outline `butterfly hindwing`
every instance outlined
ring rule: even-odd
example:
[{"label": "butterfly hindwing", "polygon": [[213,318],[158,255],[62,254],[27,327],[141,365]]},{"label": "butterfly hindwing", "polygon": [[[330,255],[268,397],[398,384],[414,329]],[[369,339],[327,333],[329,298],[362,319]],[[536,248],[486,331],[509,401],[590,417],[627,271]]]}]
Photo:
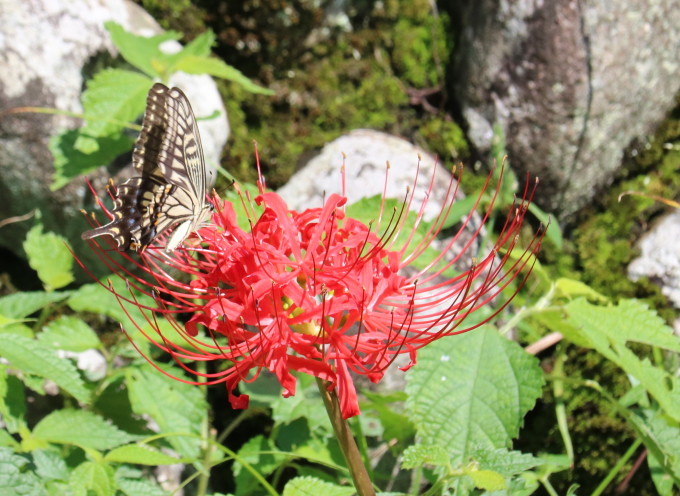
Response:
[{"label": "butterfly hindwing", "polygon": [[205,196],[210,183],[201,145],[197,124],[187,97],[178,87],[170,89],[157,82],[149,92],[141,130],[133,152],[133,165],[140,175],[130,179],[118,187],[115,196],[112,219],[108,224],[83,233],[83,238],[88,239],[102,235],[113,236],[119,250],[143,250],[157,237],[170,228],[175,227],[175,232],[166,245],[166,251],[172,251],[195,229],[209,211],[210,205],[206,203]]}]

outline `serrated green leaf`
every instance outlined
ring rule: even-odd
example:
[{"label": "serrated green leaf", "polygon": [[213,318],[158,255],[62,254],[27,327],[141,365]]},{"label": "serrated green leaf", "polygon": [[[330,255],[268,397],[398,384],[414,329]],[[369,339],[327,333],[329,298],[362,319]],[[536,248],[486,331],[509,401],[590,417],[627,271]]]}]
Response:
[{"label": "serrated green leaf", "polygon": [[[169,378],[148,366],[142,369],[138,368],[128,368],[126,375],[130,401],[134,411],[138,414],[148,414],[158,425],[161,432],[186,433],[188,436],[172,436],[167,439],[176,451],[180,453],[183,458],[195,459],[199,456],[200,440],[195,437],[201,434],[201,428],[208,411],[204,396],[198,386],[183,383]],[[166,372],[175,376],[183,376],[183,371],[177,368],[163,367]]]},{"label": "serrated green leaf", "polygon": [[90,399],[90,394],[73,363],[67,359],[58,357],[53,350],[41,343],[23,336],[9,334],[0,339],[0,355],[8,360],[14,368],[18,369],[25,373],[54,381],[59,387],[73,396],[82,403],[88,403]]},{"label": "serrated green leaf", "polygon": [[647,458],[647,462],[652,480],[660,496],[674,496],[674,483],[673,478],[667,471],[660,460],[655,456],[648,454]]},{"label": "serrated green leaf", "polygon": [[51,303],[63,300],[71,294],[70,292],[37,292],[22,292],[0,297],[0,315],[13,319],[20,319],[28,316],[36,312]]},{"label": "serrated green leaf", "polygon": [[61,288],[74,281],[72,269],[74,259],[69,249],[66,241],[63,237],[51,232],[43,233],[43,228],[41,224],[37,224],[29,230],[27,237],[23,244],[24,249],[28,256],[29,265],[35,270],[48,291]]},{"label": "serrated green leaf", "polygon": [[110,21],[104,24],[110,35],[113,42],[120,52],[123,57],[126,61],[152,78],[156,78],[165,79],[168,75],[158,70],[159,62],[167,60],[168,56],[160,50],[159,45],[164,42],[170,40],[179,40],[182,34],[172,31],[168,31],[158,35],[150,37],[138,36],[125,31],[122,26],[114,22]]},{"label": "serrated green leaf", "polygon": [[[73,293],[67,303],[74,310],[78,312],[90,312],[95,314],[107,316],[121,324],[132,341],[144,352],[149,347],[149,343],[140,330],[154,334],[160,330],[166,340],[186,346],[186,337],[177,332],[177,328],[160,316],[156,314],[153,328],[139,306],[153,309],[156,305],[152,298],[147,295],[135,292],[134,297],[140,306],[128,304],[125,311],[112,293],[100,284],[94,283],[83,286]],[[131,299],[130,291],[126,286],[125,282],[119,278],[112,278],[110,281],[116,293]],[[211,338],[206,337],[206,342]],[[106,281],[102,283],[109,285]]]},{"label": "serrated green leaf", "polygon": [[519,345],[502,337],[491,326],[482,326],[476,330],[462,335],[441,339],[432,343],[419,352],[418,364],[407,373],[407,410],[424,444],[437,445],[449,448],[453,466],[466,462],[473,450],[480,448],[506,448],[518,433],[525,414],[530,410],[541,393],[543,375],[536,359],[525,352]]},{"label": "serrated green leaf", "polygon": [[466,473],[473,481],[476,487],[482,489],[489,491],[498,491],[506,488],[505,480],[503,476],[496,472],[488,470],[473,470]]},{"label": "serrated green leaf", "polygon": [[33,461],[36,467],[37,474],[44,480],[52,480],[67,481],[69,477],[69,470],[63,458],[63,455],[56,451],[44,449],[42,450],[34,450],[32,453]]},{"label": "serrated green leaf", "polygon": [[168,496],[168,493],[151,481],[143,479],[117,478],[118,488],[127,496]]},{"label": "serrated green leaf", "polygon": [[[52,183],[49,188],[53,191],[58,190],[67,184],[73,179],[110,163],[121,154],[132,149],[133,139],[127,135],[119,134],[112,136],[105,136],[98,138],[84,137],[79,130],[66,130],[50,138],[48,148],[54,159],[54,166],[55,170]],[[89,138],[97,143],[91,147],[95,152],[84,153],[75,147],[78,142],[82,147],[84,138]]]},{"label": "serrated green leaf", "polygon": [[506,449],[489,449],[481,448],[479,449],[474,449],[471,454],[471,458],[478,462],[480,468],[493,471],[499,473],[505,477],[511,477],[524,472],[542,464],[542,461],[530,454],[527,454],[516,451],[510,451]]},{"label": "serrated green leaf", "polygon": [[[146,103],[146,96],[153,82],[150,78],[140,73],[118,69],[104,69],[96,74],[88,83],[82,98],[86,123],[80,130],[81,134],[94,138],[118,136],[128,124],[135,121],[139,115],[143,113]],[[80,151],[88,152],[81,147],[76,145]]]},{"label": "serrated green leaf", "polygon": [[602,306],[592,304],[582,298],[569,303],[565,308],[571,317],[570,320],[581,328],[587,337],[591,338],[594,344],[603,347],[606,341],[622,343],[635,342],[655,346],[680,353],[680,339],[655,311],[649,309],[648,305],[638,300],[621,300],[618,305]]},{"label": "serrated green leaf", "polygon": [[442,446],[417,444],[409,446],[403,453],[402,458],[402,467],[406,469],[413,469],[424,465],[445,466],[450,463],[450,458],[447,449]]},{"label": "serrated green leaf", "polygon": [[351,496],[357,493],[353,487],[340,486],[312,477],[296,477],[287,482],[283,492],[283,496],[317,496],[321,494],[325,496]]},{"label": "serrated green leaf", "polygon": [[41,482],[32,471],[23,471],[28,461],[26,458],[16,455],[9,448],[0,448],[0,494],[4,495],[21,496],[48,496]]},{"label": "serrated green leaf", "polygon": [[192,55],[187,55],[176,61],[173,70],[180,70],[189,74],[206,74],[235,82],[251,93],[266,95],[273,95],[274,91],[262,87],[257,85],[239,71],[233,67],[228,65],[221,60],[213,57]]},{"label": "serrated green leaf", "polygon": [[599,307],[579,298],[565,306],[569,316],[568,321],[589,341],[590,346],[623,369],[626,373],[636,378],[640,383],[657,401],[667,414],[677,421],[680,421],[680,378],[670,374],[661,368],[654,366],[648,359],[640,360],[626,345],[629,341],[656,346],[678,352],[680,348],[680,340],[655,312],[651,311],[645,304],[636,300],[621,301],[617,306]]},{"label": "serrated green leaf", "polygon": [[71,445],[98,450],[107,450],[134,441],[136,437],[119,429],[101,417],[91,412],[83,410],[64,409],[52,412],[38,423],[33,430],[33,437],[47,442]]},{"label": "serrated green leaf", "polygon": [[159,465],[174,464],[182,462],[179,459],[165,454],[146,444],[131,444],[118,447],[112,450],[106,455],[104,459],[109,462],[116,462],[155,466]]},{"label": "serrated green leaf", "polygon": [[47,346],[58,349],[76,352],[81,352],[90,349],[101,347],[101,342],[90,326],[81,319],[74,316],[61,316],[48,324],[38,336],[38,340]]},{"label": "serrated green leaf", "polygon": [[116,487],[113,470],[110,466],[90,461],[87,461],[82,463],[74,469],[69,480],[69,485],[76,494],[88,495],[93,494],[97,496],[114,496]]},{"label": "serrated green leaf", "polygon": [[662,473],[652,473],[652,477],[657,487],[667,488],[669,479],[671,484],[680,489],[680,427],[677,422],[669,419],[658,410],[644,409],[630,416],[630,420],[637,429],[648,451],[649,462],[660,468]]}]

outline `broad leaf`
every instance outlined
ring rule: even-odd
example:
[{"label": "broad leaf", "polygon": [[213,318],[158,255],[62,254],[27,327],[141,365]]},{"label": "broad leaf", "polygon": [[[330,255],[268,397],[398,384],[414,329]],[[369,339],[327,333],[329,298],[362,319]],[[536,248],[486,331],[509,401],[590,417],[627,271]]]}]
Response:
[{"label": "broad leaf", "polygon": [[[132,148],[133,139],[126,135],[120,134],[95,138],[84,135],[79,130],[66,130],[50,138],[48,148],[54,159],[54,165],[55,171],[50,189],[54,191],[63,187],[73,179],[110,163],[117,157]],[[87,154],[81,150],[89,140],[90,146]]]},{"label": "broad leaf", "polygon": [[86,461],[74,469],[69,480],[69,486],[75,494],[102,496],[114,496],[116,485],[115,483],[113,469],[107,465],[90,461]]},{"label": "broad leaf", "polygon": [[32,454],[37,473],[43,480],[54,480],[67,481],[69,477],[69,471],[62,454],[55,450],[50,450],[45,449],[41,450],[34,450]]},{"label": "broad leaf", "polygon": [[475,449],[472,453],[472,458],[479,463],[480,468],[497,472],[506,477],[510,477],[521,473],[543,464],[541,460],[530,454],[527,454],[516,451],[509,451],[506,449]]},{"label": "broad leaf", "polygon": [[51,303],[65,299],[71,293],[63,292],[20,292],[0,297],[0,315],[13,319],[20,319],[28,316],[36,312]]},{"label": "broad leaf", "polygon": [[64,409],[55,411],[44,418],[37,424],[33,431],[34,438],[53,443],[71,445],[98,450],[107,450],[133,441],[135,437],[119,429],[101,417],[91,412],[83,410]]},{"label": "broad leaf", "polygon": [[411,469],[424,466],[422,465],[445,466],[451,462],[448,451],[445,447],[436,445],[430,445],[416,444],[408,447],[404,452],[402,456],[402,467],[405,469]]},{"label": "broad leaf", "polygon": [[278,451],[272,441],[261,435],[258,435],[248,440],[239,450],[237,454],[239,461],[234,461],[233,470],[236,480],[236,494],[243,494],[256,493],[259,488],[259,483],[253,476],[249,470],[246,470],[241,462],[249,464],[251,468],[261,475],[266,477],[272,473],[283,463],[288,459],[285,455],[276,455],[269,453]]},{"label": "broad leaf", "polygon": [[407,374],[407,410],[424,444],[448,447],[454,466],[465,463],[475,450],[482,448],[494,449],[508,447],[512,439],[517,436],[525,414],[530,410],[541,393],[543,376],[536,359],[528,354],[517,344],[502,337],[491,326],[482,326],[477,330],[457,336],[440,339],[419,351],[418,364]]},{"label": "broad leaf", "polygon": [[18,496],[48,496],[41,482],[33,472],[24,469],[28,463],[27,459],[12,453],[12,450],[5,448],[0,448],[0,494]]},{"label": "broad leaf", "polygon": [[29,230],[23,246],[28,256],[29,265],[37,272],[39,277],[48,291],[64,287],[74,280],[72,269],[74,259],[69,249],[66,241],[63,237],[51,232],[45,233],[41,224],[37,224]]},{"label": "broad leaf", "polygon": [[131,444],[118,447],[112,450],[106,455],[104,459],[109,462],[117,462],[155,466],[180,463],[181,460],[163,453],[150,446],[143,444]]},{"label": "broad leaf", "polygon": [[121,25],[111,21],[104,24],[110,35],[113,42],[116,46],[125,60],[152,78],[163,78],[168,76],[157,69],[158,61],[168,58],[160,49],[159,45],[164,42],[170,40],[177,40],[181,37],[180,33],[172,31],[168,31],[156,36],[148,37],[134,35],[124,30]]},{"label": "broad leaf", "polygon": [[117,477],[118,489],[123,492],[127,496],[168,496],[168,492],[165,491],[157,485],[150,481],[142,478],[135,478]]},{"label": "broad leaf", "polygon": [[82,403],[89,403],[90,395],[74,364],[67,359],[58,357],[53,349],[37,341],[19,335],[7,334],[0,341],[0,355],[9,361],[13,367],[23,372],[54,381],[60,388],[69,393]]},{"label": "broad leaf", "polygon": [[296,477],[287,482],[283,492],[283,496],[308,496],[312,495],[335,496],[351,496],[357,493],[352,487],[341,486],[311,477]]},{"label": "broad leaf", "polygon": [[[207,414],[208,409],[201,390],[196,386],[171,379],[155,370],[150,366],[142,368],[129,368],[126,374],[131,404],[136,413],[149,415],[158,425],[161,432],[187,434],[183,436],[170,436],[167,440],[184,458],[195,459],[199,453],[200,440],[195,437],[201,435],[201,427]],[[172,375],[183,375],[183,371],[177,368],[163,367],[164,371]]]},{"label": "broad leaf", "polygon": [[570,303],[565,307],[569,316],[568,321],[587,342],[588,346],[596,350],[636,379],[659,403],[666,413],[676,421],[680,421],[680,378],[670,374],[661,368],[655,366],[647,359],[642,360],[626,346],[629,341],[663,348],[680,353],[680,340],[655,312],[651,311],[646,305],[636,300],[621,301],[617,306],[597,306],[580,299]]},{"label": "broad leaf", "polygon": [[101,343],[96,334],[89,325],[82,320],[74,316],[61,316],[48,324],[38,336],[39,341],[47,346],[58,349],[76,352],[81,352],[90,349],[101,347]]},{"label": "broad leaf", "polygon": [[[105,69],[96,74],[88,83],[87,88],[82,96],[86,125],[81,128],[80,132],[85,135],[93,137],[118,136],[128,124],[135,121],[144,110],[146,103],[146,96],[153,82],[150,78],[139,73],[118,69]],[[85,151],[79,147],[80,151]]]}]

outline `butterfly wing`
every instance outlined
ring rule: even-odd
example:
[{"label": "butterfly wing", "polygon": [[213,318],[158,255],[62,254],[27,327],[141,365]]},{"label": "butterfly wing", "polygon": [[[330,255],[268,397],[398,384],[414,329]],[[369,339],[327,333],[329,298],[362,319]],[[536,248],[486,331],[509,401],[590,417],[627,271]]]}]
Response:
[{"label": "butterfly wing", "polygon": [[157,237],[170,228],[179,225],[177,236],[173,236],[166,247],[166,251],[172,251],[195,229],[209,210],[205,200],[206,193],[211,184],[203,155],[197,124],[187,97],[178,87],[170,89],[157,82],[149,92],[141,132],[135,144],[133,155],[133,165],[140,175],[130,179],[118,187],[114,201],[113,218],[108,224],[83,233],[82,238],[87,239],[102,235],[113,236],[119,250],[143,250]]}]

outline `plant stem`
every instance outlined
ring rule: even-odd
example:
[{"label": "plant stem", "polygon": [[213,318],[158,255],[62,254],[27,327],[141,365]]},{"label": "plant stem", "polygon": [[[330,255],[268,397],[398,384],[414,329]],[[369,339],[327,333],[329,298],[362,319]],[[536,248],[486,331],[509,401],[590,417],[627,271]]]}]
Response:
[{"label": "plant stem", "polygon": [[599,496],[607,487],[618,474],[623,467],[634,454],[635,452],[642,443],[641,439],[636,439],[631,445],[623,456],[619,460],[597,487],[591,494],[591,496]]},{"label": "plant stem", "polygon": [[375,496],[375,492],[366,468],[363,462],[359,451],[357,445],[346,420],[342,418],[342,415],[338,398],[334,389],[329,391],[329,382],[317,378],[317,384],[337,439],[347,463],[356,490],[359,496]]}]

